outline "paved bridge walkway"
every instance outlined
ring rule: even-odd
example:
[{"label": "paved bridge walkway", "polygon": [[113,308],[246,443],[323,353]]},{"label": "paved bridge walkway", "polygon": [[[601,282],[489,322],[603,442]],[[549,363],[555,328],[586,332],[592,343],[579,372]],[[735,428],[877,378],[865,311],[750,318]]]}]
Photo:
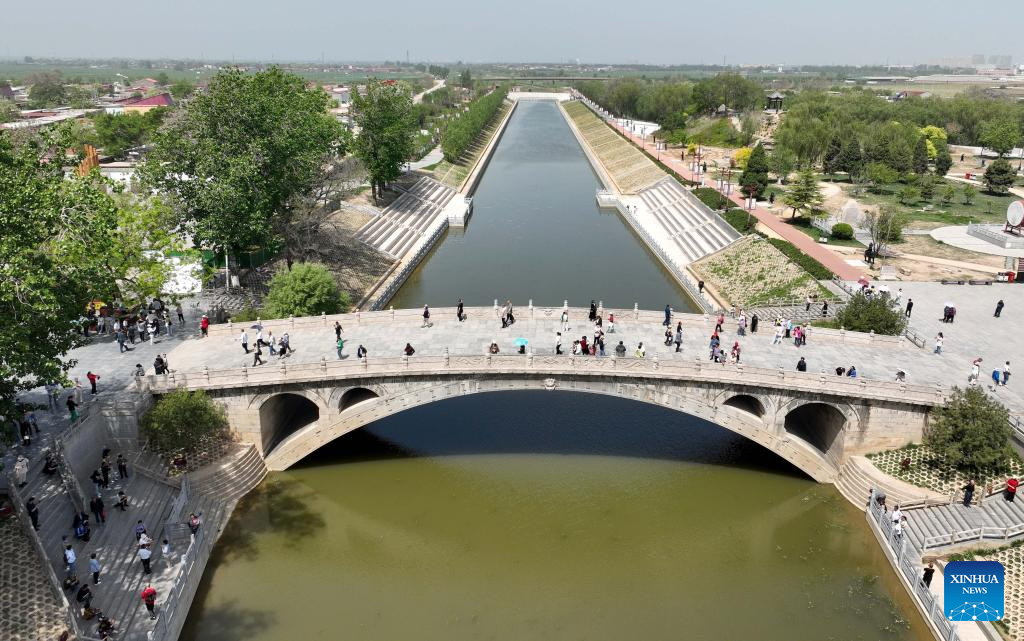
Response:
[{"label": "paved bridge walkway", "polygon": [[[334,317],[263,321],[264,331],[279,337],[288,331],[294,352],[284,362],[290,369],[302,364],[338,362],[333,327],[335,319],[342,323],[346,359],[354,361],[357,347],[362,344],[368,351],[368,363],[387,357],[399,358],[408,342],[417,351],[412,360],[428,356],[484,356],[491,341],[497,343],[501,356],[517,355],[516,339],[527,339],[529,351],[536,356],[553,356],[562,308],[516,308],[516,324],[502,329],[497,310],[487,308],[467,308],[468,320],[457,322],[453,308],[431,310],[432,327],[422,327],[421,309],[346,314]],[[806,346],[796,347],[790,339],[773,345],[774,328],[766,318],[760,322],[757,334],[737,335],[737,321],[727,317],[720,338],[726,354],[738,340],[745,374],[726,364],[719,367],[737,377],[753,375],[754,369],[782,370],[795,382],[797,361],[802,357],[806,359],[808,375],[820,387],[821,373],[826,373],[825,384],[833,388],[850,381],[835,377],[834,368],[855,366],[864,384],[881,383],[880,392],[896,400],[906,397],[893,378],[898,367],[908,372],[908,384],[931,389],[964,384],[974,356],[983,355],[988,363],[1002,363],[1018,344],[975,335],[970,344],[949,340],[942,356],[916,347],[906,339],[812,328]],[[680,351],[664,344],[663,311],[604,310],[604,317],[615,313],[615,333],[606,333],[606,355],[613,356],[615,346],[622,340],[631,359],[638,344],[643,342],[648,360],[667,365],[709,363],[709,341],[715,325],[714,317],[690,314],[674,314],[671,327],[683,322],[683,343]],[[206,367],[209,371],[246,369],[253,380],[274,380],[282,362],[264,352],[265,365],[253,366],[253,356],[245,354],[238,340],[242,327],[212,326],[209,338],[185,341],[168,355],[175,376],[194,378]],[[563,351],[568,355],[573,340],[585,336],[592,342],[595,325],[587,320],[589,309],[570,308],[570,329],[563,334]],[[1024,397],[1012,384],[995,392],[1014,412],[1024,408]],[[247,323],[243,324],[251,344],[255,342],[255,330]],[[1014,329],[1008,322],[999,328],[1011,335]],[[581,368],[586,359],[601,357],[578,357]],[[973,335],[968,331],[959,335],[966,338]]]}]

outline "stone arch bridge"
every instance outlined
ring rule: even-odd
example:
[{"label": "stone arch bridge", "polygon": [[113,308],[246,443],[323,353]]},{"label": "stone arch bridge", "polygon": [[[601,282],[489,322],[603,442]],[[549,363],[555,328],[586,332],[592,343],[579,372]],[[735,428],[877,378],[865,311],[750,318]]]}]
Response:
[{"label": "stone arch bridge", "polygon": [[[240,439],[256,443],[270,470],[284,470],[330,441],[377,420],[423,404],[470,394],[516,390],[595,393],[657,405],[701,418],[751,439],[787,460],[818,482],[833,482],[848,456],[898,447],[921,439],[930,409],[944,401],[944,388],[741,365],[724,365],[649,353],[647,358],[578,356],[542,354],[454,354],[440,347],[442,354],[335,359],[301,362],[288,359],[253,368],[176,370],[172,375],[149,376],[139,383],[155,395],[178,388],[205,390],[225,406],[232,429]],[[385,322],[394,330],[395,312],[343,316],[349,334],[362,323]],[[289,328],[297,336],[303,319],[265,322],[278,335]],[[647,322],[640,314],[626,309],[618,322],[618,334],[628,333],[630,321]],[[307,319],[333,343],[333,317]],[[238,328],[219,326],[210,338],[231,336]],[[486,337],[492,333],[490,308],[476,308],[477,318],[489,317]],[[405,310],[412,333],[419,311]],[[700,315],[684,319],[687,324],[701,323]],[[201,347],[214,345],[207,339],[191,342]],[[230,353],[240,359],[241,351],[234,342]],[[170,355],[171,363],[182,362],[177,350]],[[557,318],[562,310],[557,308],[546,315]],[[661,312],[643,312],[659,320]],[[577,319],[587,310],[572,310]]]}]

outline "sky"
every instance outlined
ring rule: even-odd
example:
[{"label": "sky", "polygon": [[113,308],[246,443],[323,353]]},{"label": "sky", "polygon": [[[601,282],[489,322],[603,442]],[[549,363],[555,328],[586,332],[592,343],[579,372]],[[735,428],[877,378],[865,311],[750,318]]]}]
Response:
[{"label": "sky", "polygon": [[982,3],[947,0],[733,0],[729,2],[680,0],[515,0],[507,3],[494,0],[284,0],[141,0],[112,4],[65,0],[47,0],[44,5],[14,0],[0,0],[0,57],[187,58],[281,61],[364,61],[405,59],[407,49],[413,61],[518,62],[534,61],[599,63],[704,64],[912,64],[977,53],[1013,55],[1015,63],[1024,63],[1024,40],[1018,33],[1024,17],[1022,0],[992,0]]}]

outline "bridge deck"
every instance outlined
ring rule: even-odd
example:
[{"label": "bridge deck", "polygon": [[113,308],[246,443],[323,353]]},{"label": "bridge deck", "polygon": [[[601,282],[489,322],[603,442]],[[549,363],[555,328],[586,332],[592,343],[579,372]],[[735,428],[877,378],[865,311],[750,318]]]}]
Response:
[{"label": "bridge deck", "polygon": [[[823,389],[821,372],[828,389],[850,395],[909,400],[906,390],[917,390],[913,398],[925,403],[925,396],[933,399],[936,386],[964,385],[972,358],[983,354],[987,363],[1002,363],[1008,353],[997,335],[988,340],[958,340],[971,335],[971,324],[943,325],[947,338],[945,353],[940,356],[902,340],[813,328],[806,346],[796,347],[791,339],[773,346],[773,326],[763,318],[757,333],[737,337],[735,320],[727,319],[720,335],[725,352],[738,340],[742,349],[743,373],[724,365],[719,376],[749,377],[786,372],[786,386],[813,385]],[[502,357],[516,355],[515,338],[525,338],[536,357],[552,356],[562,308],[517,308],[517,324],[502,330],[494,308],[467,308],[468,320],[458,323],[453,309],[432,309],[432,327],[423,329],[420,309],[342,315],[335,317],[264,321],[264,328],[278,337],[288,331],[295,352],[285,360],[290,381],[304,370],[312,377],[322,378],[323,373],[314,371],[323,358],[333,372],[355,371],[355,350],[360,343],[368,349],[371,367],[391,359],[398,362],[407,341],[417,350],[410,367],[435,367],[424,357],[459,356],[484,356],[491,341],[498,342]],[[630,358],[639,342],[644,342],[649,364],[655,354],[667,376],[672,371],[688,376],[699,358],[708,372],[709,342],[715,320],[701,315],[679,314],[672,319],[684,323],[682,352],[664,344],[663,312],[616,310],[616,333],[606,335],[606,353],[611,356],[619,340],[623,340]],[[280,375],[281,361],[264,353],[266,364],[252,368],[253,357],[244,353],[236,337],[241,327],[212,327],[210,338],[184,341],[170,353],[169,360],[179,382],[186,377],[196,385],[204,366],[213,372],[226,369],[222,383],[236,382],[243,366],[252,381],[271,382]],[[573,340],[585,335],[592,340],[595,327],[587,319],[588,309],[569,309],[571,330],[563,337],[563,351],[568,355]],[[338,363],[333,328],[335,318],[343,322],[348,360]],[[1024,407],[1024,398],[1011,384],[996,393],[1014,411]],[[834,368],[855,365],[862,380],[854,391],[851,379],[835,377]],[[572,364],[567,356],[564,365],[583,372],[599,366],[582,357]],[[902,388],[892,381],[897,367],[908,371],[908,388]],[[808,376],[798,376],[794,369],[800,356],[807,358]],[[466,368],[484,371],[483,358],[476,364],[464,363]],[[1004,323],[997,330],[1012,333],[1012,325]],[[502,358],[503,366],[527,368]],[[245,324],[252,343],[256,332]]]}]

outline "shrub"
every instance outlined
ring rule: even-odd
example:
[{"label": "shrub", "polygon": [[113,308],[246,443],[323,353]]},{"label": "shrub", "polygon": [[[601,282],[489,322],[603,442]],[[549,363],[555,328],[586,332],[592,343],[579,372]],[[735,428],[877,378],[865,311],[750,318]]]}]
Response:
[{"label": "shrub", "polygon": [[979,387],[971,387],[964,390],[955,387],[945,405],[933,411],[924,442],[950,465],[962,472],[979,476],[1003,472],[1007,469],[1009,460],[1014,454],[1009,443],[1011,433],[1008,421],[1008,410]]},{"label": "shrub", "polygon": [[815,280],[828,280],[832,278],[832,272],[826,267],[800,250],[793,244],[780,239],[768,238],[767,241],[784,254],[788,258],[799,265],[812,276]]},{"label": "shrub", "polygon": [[745,210],[740,208],[732,208],[722,214],[723,218],[734,228],[741,233],[746,233],[753,230],[756,226],[757,220],[754,216]]},{"label": "shrub", "polygon": [[205,438],[221,433],[226,429],[228,424],[223,408],[216,403],[201,390],[190,392],[183,390],[175,390],[163,396],[143,418],[141,426],[142,431],[157,451],[166,452],[181,450],[189,451]]},{"label": "shrub", "polygon": [[888,297],[877,296],[870,298],[860,292],[852,297],[842,309],[836,314],[836,320],[840,326],[848,330],[863,332],[873,331],[877,334],[895,336],[901,335],[906,328],[907,319],[900,308],[891,306]]},{"label": "shrub", "polygon": [[289,316],[305,316],[340,313],[346,311],[350,303],[347,294],[340,292],[334,277],[323,265],[312,263],[299,263],[289,269],[279,269],[271,280],[264,310],[269,318],[281,318]]},{"label": "shrub", "polygon": [[730,206],[732,202],[715,189],[708,187],[700,187],[693,191],[694,195],[710,208],[714,210],[724,209]]},{"label": "shrub", "polygon": [[852,226],[846,223],[837,223],[832,226],[831,233],[834,238],[844,240],[851,240],[854,236],[854,230]]}]

